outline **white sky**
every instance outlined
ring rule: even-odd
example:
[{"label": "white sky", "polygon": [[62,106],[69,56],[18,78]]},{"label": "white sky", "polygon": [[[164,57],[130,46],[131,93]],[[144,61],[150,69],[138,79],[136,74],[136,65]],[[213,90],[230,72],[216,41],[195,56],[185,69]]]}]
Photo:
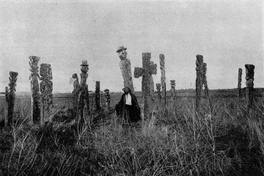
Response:
[{"label": "white sky", "polygon": [[[135,67],[142,67],[142,52],[151,52],[153,61],[158,65],[158,74],[154,76],[154,83],[160,82],[159,56],[160,52],[165,55],[167,87],[170,88],[169,80],[176,79],[176,89],[187,88],[195,88],[195,62],[197,54],[202,54],[208,67],[207,77],[209,89],[228,88],[235,88],[237,84],[238,67],[243,69],[243,81],[241,85],[245,86],[245,64],[252,64],[256,65],[255,74],[255,87],[263,87],[264,83],[263,48],[263,1],[220,0],[196,1],[187,0],[169,1],[114,1],[63,1],[23,1],[0,1],[0,91],[4,91],[4,87],[8,84],[8,71],[15,71],[19,73],[17,84],[17,91],[30,91],[28,56],[40,56],[40,63],[48,63],[52,64],[54,92],[71,92],[74,87],[68,83],[72,73],[80,73],[80,65],[83,60],[88,60],[90,70],[88,80],[89,90],[94,91],[95,81],[101,81],[101,90],[108,88],[112,91],[121,91],[124,82],[119,67],[119,60],[116,50],[119,45],[125,45],[132,65],[132,73]],[[141,78],[133,78],[135,90],[141,90]]]}]

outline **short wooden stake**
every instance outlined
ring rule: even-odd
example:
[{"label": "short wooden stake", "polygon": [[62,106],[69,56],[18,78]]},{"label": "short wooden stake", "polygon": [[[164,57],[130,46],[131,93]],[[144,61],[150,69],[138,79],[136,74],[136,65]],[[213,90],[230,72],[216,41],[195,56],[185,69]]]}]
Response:
[{"label": "short wooden stake", "polygon": [[245,65],[246,71],[246,93],[247,105],[248,109],[252,108],[253,104],[254,92],[254,72],[255,66],[251,64],[247,64]]},{"label": "short wooden stake", "polygon": [[101,102],[100,87],[100,81],[96,81],[95,92],[95,98],[96,110],[100,110],[101,108],[100,102]]}]

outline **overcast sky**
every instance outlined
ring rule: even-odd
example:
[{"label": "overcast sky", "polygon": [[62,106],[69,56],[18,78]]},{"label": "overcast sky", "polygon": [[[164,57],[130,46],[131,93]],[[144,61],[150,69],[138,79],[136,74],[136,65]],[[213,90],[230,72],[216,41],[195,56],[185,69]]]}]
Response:
[{"label": "overcast sky", "polygon": [[[0,1],[0,91],[4,91],[4,87],[8,84],[8,71],[15,71],[19,73],[17,84],[17,91],[30,91],[29,74],[29,56],[37,56],[41,58],[39,63],[51,63],[53,75],[54,92],[71,92],[73,88],[69,81],[73,73],[80,73],[80,65],[83,60],[88,60],[89,68],[88,84],[90,90],[94,91],[95,81],[101,81],[101,90],[108,88],[112,91],[121,91],[123,84],[123,80],[119,66],[119,60],[116,50],[119,45],[125,45],[132,65],[132,73],[135,67],[142,67],[142,52],[151,52],[152,59],[158,66],[158,74],[154,76],[154,83],[160,83],[159,54],[165,54],[166,80],[170,89],[169,80],[176,79],[176,89],[189,88],[194,88],[196,75],[195,68],[195,62],[197,53],[203,55],[208,67],[207,77],[209,89],[233,88],[237,87],[238,67],[243,69],[242,86],[245,86],[245,64],[252,64],[256,65],[255,74],[255,87],[263,87],[264,83],[263,58],[263,1],[241,0],[224,1],[220,0],[196,1],[187,0],[169,1],[114,1],[76,1],[58,2],[36,1],[18,2]],[[133,78],[135,90],[141,90],[141,78]]]}]

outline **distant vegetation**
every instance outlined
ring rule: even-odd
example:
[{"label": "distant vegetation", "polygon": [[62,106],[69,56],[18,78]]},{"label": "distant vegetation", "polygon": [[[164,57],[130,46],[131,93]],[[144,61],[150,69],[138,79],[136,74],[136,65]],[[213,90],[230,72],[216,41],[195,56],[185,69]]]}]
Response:
[{"label": "distant vegetation", "polygon": [[[138,175],[143,176],[156,175],[182,175],[186,176],[203,175],[223,175],[227,176],[240,175],[264,175],[264,106],[262,98],[256,98],[253,110],[248,114],[245,101],[232,98],[214,98],[212,114],[209,113],[208,104],[204,100],[202,106],[203,111],[199,116],[195,115],[194,98],[177,99],[175,107],[169,104],[168,113],[158,109],[153,115],[152,119],[142,122],[139,128],[123,129],[119,118],[113,114],[95,113],[86,118],[87,124],[80,132],[72,122],[74,118],[67,107],[63,108],[59,105],[55,107],[53,121],[40,128],[28,124],[30,113],[30,106],[19,105],[19,118],[12,127],[1,129],[0,134],[0,159],[1,163],[0,174],[7,175],[107,175]],[[117,101],[120,96],[116,96]]]}]

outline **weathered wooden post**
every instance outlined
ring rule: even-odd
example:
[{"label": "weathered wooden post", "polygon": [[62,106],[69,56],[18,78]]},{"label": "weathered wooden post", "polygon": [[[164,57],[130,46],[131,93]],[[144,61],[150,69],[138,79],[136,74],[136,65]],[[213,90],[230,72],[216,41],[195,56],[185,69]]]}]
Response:
[{"label": "weathered wooden post", "polygon": [[78,108],[77,115],[77,120],[79,128],[80,129],[84,123],[85,122],[84,117],[85,112],[88,114],[90,114],[89,99],[88,85],[86,83],[88,75],[87,73],[89,69],[89,64],[88,66],[87,60],[83,60],[81,66],[81,73],[80,75],[81,79],[78,94],[78,105],[77,110]]},{"label": "weathered wooden post", "polygon": [[101,99],[100,92],[100,81],[96,81],[95,92],[95,98],[96,110],[100,110],[101,108],[100,103]]},{"label": "weathered wooden post", "polygon": [[115,52],[117,52],[120,59],[121,59],[119,64],[121,72],[123,77],[124,83],[124,87],[129,87],[132,93],[134,93],[134,90],[132,77],[131,68],[131,64],[129,59],[127,59],[127,54],[126,49],[128,49],[123,46],[119,46],[121,47],[118,47],[117,51]]},{"label": "weathered wooden post", "polygon": [[109,109],[110,107],[110,96],[109,89],[105,89],[104,92],[105,94],[104,95],[106,99],[106,103],[105,101],[106,105],[106,109]]},{"label": "weathered wooden post", "polygon": [[40,93],[41,91],[40,100],[40,108],[41,112],[40,117],[40,126],[42,126],[46,120],[48,120],[51,114],[52,103],[52,93],[53,89],[52,74],[52,70],[51,65],[46,63],[42,63],[40,67],[40,81],[41,79],[40,86]]},{"label": "weathered wooden post", "polygon": [[170,80],[171,90],[170,91],[171,95],[171,99],[173,103],[173,107],[175,105],[176,97],[176,91],[175,86],[176,88],[175,80]]},{"label": "weathered wooden post", "polygon": [[248,110],[250,107],[251,109],[253,105],[254,89],[254,72],[255,66],[251,64],[247,64],[245,65],[246,71],[246,94],[247,104]]},{"label": "weathered wooden post", "polygon": [[30,80],[31,94],[31,119],[34,124],[37,123],[39,123],[40,117],[40,104],[39,79],[39,70],[38,63],[40,59],[39,57],[35,56],[30,56],[29,59],[30,60],[29,63],[31,73],[29,78],[31,81]]},{"label": "weathered wooden post", "polygon": [[16,72],[10,71],[9,74],[10,75],[9,79],[10,83],[8,84],[10,88],[6,87],[6,95],[7,109],[7,114],[5,116],[5,126],[10,126],[12,122],[13,118],[14,109],[16,96],[15,94],[16,90],[16,84],[18,73]]},{"label": "weathered wooden post", "polygon": [[241,96],[241,89],[242,75],[242,70],[240,67],[238,70],[238,97],[240,100]]},{"label": "weathered wooden post", "polygon": [[[157,65],[150,61],[151,57],[151,53],[143,53],[142,56],[142,62],[143,68],[135,67],[134,72],[134,77],[136,78],[140,78],[138,77],[142,76],[142,91],[144,106],[144,115],[146,119],[150,119],[152,111],[153,111],[155,105],[155,101],[152,90],[154,86],[152,80],[151,82],[152,76],[152,75],[157,73]],[[151,83],[152,81],[152,85]]]},{"label": "weathered wooden post", "polygon": [[160,108],[162,99],[161,90],[161,84],[160,83],[156,83],[157,95],[157,106],[159,110]]},{"label": "weathered wooden post", "polygon": [[164,111],[166,108],[167,101],[166,92],[166,82],[165,67],[165,58],[163,54],[161,54],[159,55],[160,61],[161,77],[162,94],[162,105]]},{"label": "weathered wooden post", "polygon": [[201,95],[202,90],[203,86],[203,56],[201,55],[196,55],[196,112],[199,113],[200,111]]},{"label": "weathered wooden post", "polygon": [[207,64],[205,63],[203,63],[203,77],[202,75],[203,79],[203,83],[205,92],[206,99],[207,98],[210,109],[210,113],[212,113],[212,105],[209,93],[209,90],[207,82],[207,78],[206,74],[207,70]]},{"label": "weathered wooden post", "polygon": [[76,113],[77,113],[78,101],[78,95],[80,88],[79,80],[78,77],[77,73],[74,73],[72,76],[71,81],[69,82],[73,83],[73,89],[72,93],[74,98],[73,103],[73,108],[75,112]]}]

